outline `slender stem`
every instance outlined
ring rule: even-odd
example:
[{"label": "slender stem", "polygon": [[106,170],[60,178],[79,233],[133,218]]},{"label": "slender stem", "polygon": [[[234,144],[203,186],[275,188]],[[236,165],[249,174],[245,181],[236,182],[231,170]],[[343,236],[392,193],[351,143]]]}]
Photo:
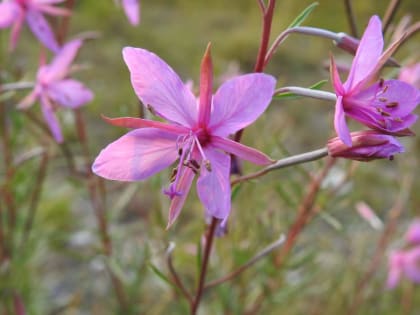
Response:
[{"label": "slender stem", "polygon": [[367,284],[371,281],[383,259],[385,252],[393,234],[395,232],[398,219],[406,208],[406,204],[410,197],[413,180],[413,174],[410,174],[404,178],[400,190],[399,195],[394,205],[389,213],[386,226],[378,242],[372,259],[366,271],[361,278],[356,287],[354,299],[346,315],[358,314],[357,310],[362,305],[363,294]]},{"label": "slender stem", "polygon": [[234,278],[250,267],[258,261],[266,256],[279,247],[283,244],[285,240],[285,236],[282,234],[279,239],[269,245],[261,251],[258,253],[247,262],[235,270],[228,274],[218,279],[214,280],[205,285],[205,290],[209,288],[213,287],[233,279]]},{"label": "slender stem", "polygon": [[256,63],[254,67],[254,72],[261,72],[264,70],[265,62],[264,64],[265,57],[267,50],[271,31],[272,21],[276,0],[269,0],[268,5],[265,10],[263,14],[263,24],[261,40]]},{"label": "slender stem", "polygon": [[29,110],[25,112],[26,116],[37,126],[39,127],[44,134],[48,136],[48,138],[58,145],[63,154],[69,169],[70,174],[77,174],[76,168],[75,167],[73,155],[71,151],[65,142],[60,144],[57,144],[56,140],[55,140],[47,126],[34,114]]},{"label": "slender stem", "polygon": [[205,245],[203,258],[201,266],[198,284],[196,294],[193,301],[190,305],[191,305],[191,315],[196,315],[201,299],[204,289],[205,282],[205,278],[207,273],[207,269],[210,256],[216,229],[218,223],[218,219],[213,217],[209,228],[206,234],[205,241]]},{"label": "slender stem", "polygon": [[308,187],[308,191],[299,207],[298,212],[298,216],[292,226],[290,227],[285,244],[278,253],[275,259],[275,266],[280,267],[285,260],[288,255],[293,248],[296,242],[298,237],[304,228],[308,223],[313,216],[312,215],[314,208],[315,201],[321,187],[322,182],[329,172],[332,167],[335,163],[335,159],[330,157],[327,161],[324,167],[318,175],[318,176],[313,179]]},{"label": "slender stem", "polygon": [[[98,187],[98,182],[91,170],[91,165],[89,149],[87,141],[87,137],[84,119],[81,109],[75,109],[76,127],[79,139],[82,149],[85,161],[85,165],[87,177],[87,183],[90,199],[97,221],[99,228],[103,250],[105,255],[108,257],[112,257],[112,245],[108,230],[108,225],[105,213],[104,201],[100,197],[100,190]],[[111,269],[109,269],[111,280],[115,290],[120,307],[124,310],[128,309],[127,298],[121,281],[114,273]]]},{"label": "slender stem", "polygon": [[279,45],[284,42],[284,41],[290,34],[297,33],[305,35],[314,36],[330,39],[337,42],[341,41],[342,35],[338,33],[323,29],[311,27],[306,27],[300,26],[296,27],[290,28],[282,32],[274,41],[272,45],[265,56],[264,65],[267,65],[269,61],[270,61]]},{"label": "slender stem", "polygon": [[[257,56],[256,63],[254,67],[254,72],[263,72],[265,65],[265,57],[268,47],[270,37],[272,22],[276,0],[269,0],[268,4],[266,7],[262,1],[258,2],[263,14],[263,22],[261,39],[259,49]],[[240,142],[243,134],[244,128],[235,133],[234,138],[235,141]],[[238,165],[236,156],[232,156],[232,165],[236,164]]]},{"label": "slender stem", "polygon": [[330,92],[312,89],[299,87],[289,86],[291,87],[283,87],[276,90],[275,89],[274,95],[277,95],[283,93],[291,93],[302,96],[305,96],[318,99],[327,100],[335,102],[337,98],[335,94]]},{"label": "slender stem", "polygon": [[35,84],[34,82],[14,82],[16,83],[12,83],[4,84],[0,85],[0,93],[3,92],[15,90],[28,89],[34,88]]},{"label": "slender stem", "polygon": [[36,182],[34,186],[35,187],[32,193],[29,206],[28,215],[24,227],[24,231],[22,239],[22,244],[25,244],[29,236],[30,232],[32,228],[39,202],[40,197],[42,190],[42,186],[47,173],[47,168],[49,159],[49,155],[48,151],[44,151],[40,164],[40,166],[36,178]]},{"label": "slender stem", "polygon": [[[65,39],[67,35],[71,17],[71,15],[67,15],[63,17],[62,17],[61,21],[60,26],[57,32],[57,38],[59,43],[62,44],[63,44]],[[75,0],[67,0],[66,3],[66,8],[70,11],[72,11],[75,3]]]},{"label": "slender stem", "polygon": [[237,178],[231,181],[231,185],[233,186],[239,183],[262,176],[274,170],[276,170],[294,165],[300,164],[320,159],[328,155],[328,150],[329,149],[325,148],[320,149],[289,157],[281,159],[270,165],[264,168],[259,171],[246,175]]},{"label": "slender stem", "polygon": [[259,6],[262,13],[263,15],[266,9],[265,4],[263,0],[257,0],[257,2]]},{"label": "slender stem", "polygon": [[351,0],[344,0],[346,14],[350,28],[352,36],[357,38],[358,36],[358,31],[355,16],[351,3]]},{"label": "slender stem", "polygon": [[3,186],[3,194],[6,206],[7,206],[8,222],[8,234],[10,242],[9,246],[10,252],[13,248],[14,232],[14,228],[16,224],[16,207],[13,193],[12,188],[12,182],[15,170],[13,164],[12,145],[11,145],[8,122],[8,117],[6,114],[5,104],[0,104],[0,118],[1,138],[2,150],[4,158],[3,158],[5,167],[6,177],[5,182]]},{"label": "slender stem", "polygon": [[170,243],[170,244],[167,250],[167,264],[170,272],[173,279],[174,285],[179,288],[179,289],[191,305],[193,301],[192,297],[184,285],[181,279],[175,269],[173,263],[172,257],[172,253],[175,247],[175,243]]},{"label": "slender stem", "polygon": [[393,19],[398,9],[400,4],[401,4],[401,0],[391,0],[389,3],[389,4],[382,20],[383,26],[382,30],[383,34],[385,34]]}]

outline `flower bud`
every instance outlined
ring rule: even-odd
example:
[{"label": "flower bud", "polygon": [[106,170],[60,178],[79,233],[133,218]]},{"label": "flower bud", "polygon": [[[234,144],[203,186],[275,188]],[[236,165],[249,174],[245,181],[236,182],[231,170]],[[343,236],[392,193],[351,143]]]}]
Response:
[{"label": "flower bud", "polygon": [[370,161],[376,159],[386,158],[392,161],[394,154],[404,152],[403,146],[392,136],[381,133],[377,131],[370,130],[368,131],[360,131],[351,133],[352,145],[351,147],[346,145],[337,137],[329,140],[327,144],[329,155],[333,157],[341,157],[361,161]]}]

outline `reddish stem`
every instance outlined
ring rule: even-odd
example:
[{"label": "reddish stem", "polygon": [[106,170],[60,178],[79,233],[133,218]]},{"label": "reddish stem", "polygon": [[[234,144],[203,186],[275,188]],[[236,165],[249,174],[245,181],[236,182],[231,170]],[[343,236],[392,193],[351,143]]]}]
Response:
[{"label": "reddish stem", "polygon": [[191,315],[195,315],[198,309],[204,289],[206,273],[207,273],[208,262],[210,257],[212,246],[217,224],[219,220],[213,217],[209,228],[206,234],[205,241],[205,245],[203,259],[201,267],[198,285],[195,297],[191,305]]},{"label": "reddish stem", "polygon": [[[254,72],[263,72],[265,65],[265,58],[268,48],[274,11],[276,0],[269,0],[267,7],[265,7],[259,2],[260,7],[263,13],[263,19],[262,34],[258,53],[256,63],[254,67]],[[240,142],[243,134],[244,129],[240,129],[242,130],[237,131],[234,137],[234,141]],[[232,156],[232,165],[237,164],[237,158],[234,156]]]}]

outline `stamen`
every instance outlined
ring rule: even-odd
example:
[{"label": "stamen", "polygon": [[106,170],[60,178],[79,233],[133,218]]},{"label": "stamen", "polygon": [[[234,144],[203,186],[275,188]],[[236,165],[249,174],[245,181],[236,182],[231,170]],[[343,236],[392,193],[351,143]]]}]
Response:
[{"label": "stamen", "polygon": [[180,148],[178,150],[178,155],[181,156],[182,156],[183,150],[184,149]]},{"label": "stamen", "polygon": [[383,110],[382,108],[378,107],[376,108],[379,113],[383,116],[389,117],[390,115],[391,117],[391,114]]},{"label": "stamen", "polygon": [[382,88],[384,84],[384,79],[382,78],[380,78],[379,83],[379,87],[381,87]]},{"label": "stamen", "polygon": [[210,172],[212,171],[211,164],[209,160],[204,160],[204,164],[206,169],[208,169],[206,170]]},{"label": "stamen", "polygon": [[391,102],[385,105],[387,108],[394,108],[398,106],[400,104],[397,102]]},{"label": "stamen", "polygon": [[380,97],[377,99],[381,102],[387,102],[387,98],[381,97]]},{"label": "stamen", "polygon": [[156,116],[156,113],[154,109],[151,105],[148,104],[146,105],[147,111],[148,109],[151,114]]},{"label": "stamen", "polygon": [[389,86],[387,84],[384,88],[382,93],[384,93],[388,90]]},{"label": "stamen", "polygon": [[174,168],[173,167],[172,172],[170,176],[170,181],[171,183],[175,181],[177,173],[178,173],[178,168]]},{"label": "stamen", "polygon": [[403,121],[401,118],[397,117],[396,116],[393,120],[397,122],[398,122],[402,123]]}]

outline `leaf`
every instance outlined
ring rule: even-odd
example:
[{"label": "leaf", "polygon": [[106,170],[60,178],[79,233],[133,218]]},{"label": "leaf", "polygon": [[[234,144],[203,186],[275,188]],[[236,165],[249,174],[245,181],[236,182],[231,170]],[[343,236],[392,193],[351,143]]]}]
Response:
[{"label": "leaf", "polygon": [[151,263],[148,263],[148,265],[155,274],[162,280],[168,284],[172,287],[178,289],[164,273],[159,270],[156,266]]},{"label": "leaf", "polygon": [[[273,98],[274,100],[297,99],[303,97],[303,96],[290,92],[284,92],[286,93],[281,93],[274,96]],[[323,85],[329,81],[327,80],[322,80],[308,87],[308,89],[316,90],[320,90]]]},{"label": "leaf", "polygon": [[289,26],[288,28],[291,28],[299,26],[302,24],[318,4],[318,2],[314,2],[302,11],[294,20]]},{"label": "leaf", "polygon": [[231,193],[231,198],[232,202],[234,201],[238,194],[241,188],[241,185],[236,185],[233,189]]}]

